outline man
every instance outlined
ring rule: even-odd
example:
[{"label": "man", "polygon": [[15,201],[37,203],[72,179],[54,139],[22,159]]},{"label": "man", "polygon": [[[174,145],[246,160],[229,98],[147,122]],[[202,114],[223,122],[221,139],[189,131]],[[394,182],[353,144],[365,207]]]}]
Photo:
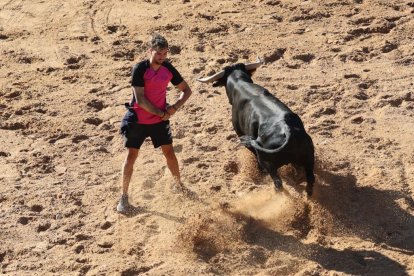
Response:
[{"label": "man", "polygon": [[[138,156],[139,150],[144,141],[147,137],[151,138],[154,148],[160,147],[166,159],[167,165],[175,181],[175,189],[182,190],[183,186],[180,176],[179,165],[172,144],[173,141],[170,126],[169,119],[181,108],[191,95],[192,91],[173,65],[166,60],[168,52],[168,42],[163,36],[156,34],[151,39],[149,52],[150,58],[142,61],[135,65],[132,70],[132,84],[133,95],[126,114],[122,121],[121,130],[124,136],[125,146],[127,149],[127,156],[123,165],[122,174],[122,194],[117,207],[117,211],[121,213],[127,211],[128,203],[128,188],[132,176],[134,164]],[[181,91],[181,93],[177,101],[172,105],[168,105],[166,101],[166,91],[169,81]]]}]

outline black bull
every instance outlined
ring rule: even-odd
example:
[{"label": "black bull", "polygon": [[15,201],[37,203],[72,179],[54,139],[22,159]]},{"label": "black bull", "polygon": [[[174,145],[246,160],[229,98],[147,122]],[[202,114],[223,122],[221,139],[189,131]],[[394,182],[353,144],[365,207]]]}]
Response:
[{"label": "black bull", "polygon": [[298,115],[293,112],[283,103],[264,88],[252,82],[250,71],[246,70],[244,64],[237,64],[230,67],[226,67],[224,71],[224,76],[215,82],[213,86],[225,85],[226,92],[230,103],[232,106],[232,123],[234,128],[242,143],[251,151],[256,155],[260,166],[268,172],[274,181],[275,187],[279,191],[282,187],[282,182],[276,170],[285,164],[292,164],[295,166],[302,166],[305,170],[307,183],[306,190],[308,196],[312,196],[313,186],[315,179],[313,171],[314,165],[314,148],[311,137],[306,132],[302,122]]}]

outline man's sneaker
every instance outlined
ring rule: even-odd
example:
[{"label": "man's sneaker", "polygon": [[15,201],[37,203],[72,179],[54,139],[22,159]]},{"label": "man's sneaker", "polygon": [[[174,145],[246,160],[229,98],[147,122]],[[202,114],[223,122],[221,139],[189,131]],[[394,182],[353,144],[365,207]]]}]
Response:
[{"label": "man's sneaker", "polygon": [[183,192],[185,188],[183,184],[173,184],[171,187],[171,192],[175,194],[182,193],[183,193]]},{"label": "man's sneaker", "polygon": [[127,210],[129,204],[128,201],[128,195],[122,195],[117,206],[117,211],[120,213],[125,213]]}]

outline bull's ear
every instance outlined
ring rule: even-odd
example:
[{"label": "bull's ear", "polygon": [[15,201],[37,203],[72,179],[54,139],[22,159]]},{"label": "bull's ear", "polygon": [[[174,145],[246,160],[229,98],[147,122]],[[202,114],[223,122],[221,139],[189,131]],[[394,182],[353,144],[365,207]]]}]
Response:
[{"label": "bull's ear", "polygon": [[225,86],[226,84],[226,78],[222,78],[214,82],[212,86],[214,87]]},{"label": "bull's ear", "polygon": [[247,71],[249,76],[251,77],[255,74],[253,73],[256,73],[256,69],[252,69],[254,70],[249,70]]},{"label": "bull's ear", "polygon": [[213,87],[217,87],[222,86],[224,85],[222,81],[220,80],[217,81],[212,84]]}]

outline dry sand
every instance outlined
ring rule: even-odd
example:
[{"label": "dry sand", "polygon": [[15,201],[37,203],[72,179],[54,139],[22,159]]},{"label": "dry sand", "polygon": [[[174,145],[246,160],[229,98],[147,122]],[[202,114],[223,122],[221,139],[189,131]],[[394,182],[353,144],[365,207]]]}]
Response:
[{"label": "dry sand", "polygon": [[[12,275],[343,275],[414,275],[414,70],[414,2],[410,0],[383,1],[379,0],[248,0],[207,2],[199,0],[169,0],[120,1],[108,0],[79,1],[0,0],[0,271]],[[258,175],[253,156],[240,146],[230,122],[230,108],[223,87],[216,88],[195,81],[233,63],[254,61],[258,55],[266,62],[254,75],[254,81],[265,87],[300,115],[315,144],[317,159],[315,196],[308,200],[304,194],[304,183],[284,167],[284,193],[274,193],[270,177]],[[172,120],[175,145],[185,183],[193,193],[191,197],[170,193],[171,177],[161,153],[146,141],[136,165],[130,189],[130,201],[135,208],[126,216],[116,213],[115,208],[120,192],[120,170],[125,154],[118,128],[125,110],[122,105],[131,98],[130,71],[133,64],[147,56],[146,42],[152,32],[160,32],[168,38],[171,45],[170,59],[195,91],[187,104]],[[168,96],[171,102],[179,93],[171,86]]]}]

